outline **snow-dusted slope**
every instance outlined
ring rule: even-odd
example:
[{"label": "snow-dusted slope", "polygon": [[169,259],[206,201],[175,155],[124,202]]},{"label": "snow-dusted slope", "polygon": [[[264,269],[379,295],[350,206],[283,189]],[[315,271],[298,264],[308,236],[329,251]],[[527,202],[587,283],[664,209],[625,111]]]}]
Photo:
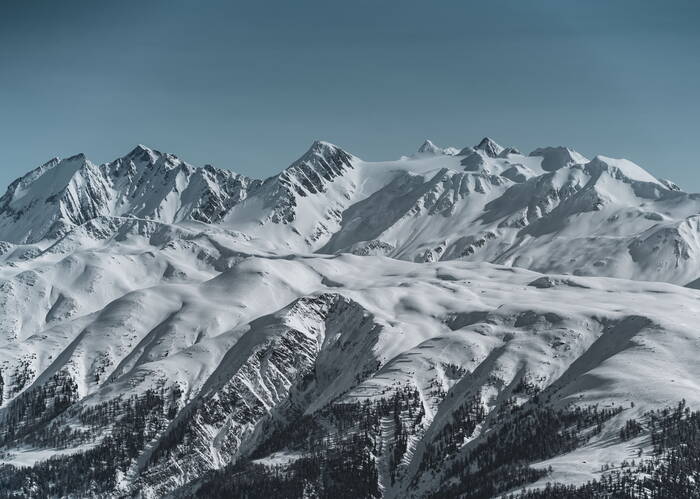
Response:
[{"label": "snow-dusted slope", "polygon": [[[404,428],[411,436],[400,464],[389,459],[388,449],[375,455],[386,497],[420,496],[443,483],[421,463],[464,402],[476,396],[494,425],[510,396],[524,404],[537,391],[559,409],[570,403],[627,408],[582,448],[597,458],[577,467],[575,477],[569,471],[573,455],[549,461],[558,479],[577,482],[598,476],[600,464],[637,451],[621,441],[605,452],[624,419],[685,398],[692,407],[700,405],[695,324],[700,313],[699,292],[671,285],[596,278],[545,276],[528,271],[468,262],[421,264],[368,256],[269,258],[224,251],[213,237],[190,235],[188,243],[172,241],[119,256],[102,248],[76,252],[51,265],[31,264],[3,284],[5,296],[13,297],[18,322],[3,329],[1,370],[3,379],[4,463],[28,465],[53,453],[61,456],[97,448],[120,420],[98,416],[108,410],[119,415],[141,410],[148,425],[125,460],[105,459],[118,478],[111,490],[120,494],[140,490],[148,497],[158,496],[242,457],[280,452],[266,438],[305,414],[335,437],[329,408],[389,397],[403,389],[416,394],[411,407],[419,421]],[[439,456],[445,471],[467,448]],[[54,403],[40,410],[27,404],[39,394]],[[372,438],[391,440],[396,428],[388,426]],[[57,411],[57,393],[68,393],[69,404]],[[154,407],[137,405],[144,396],[163,401]],[[526,381],[532,385],[530,395],[517,387]],[[478,441],[479,430],[464,441]]]},{"label": "snow-dusted slope", "polygon": [[[631,440],[618,437],[627,420],[649,418],[647,411],[686,402],[700,408],[697,322],[700,311],[700,291],[676,286],[698,279],[699,197],[655,178],[631,162],[598,156],[590,160],[567,148],[543,148],[526,155],[486,138],[474,147],[443,149],[428,141],[413,155],[384,163],[366,162],[329,143],[315,142],[306,154],[279,174],[261,182],[209,167],[199,168],[142,146],[114,162],[96,166],[82,156],[49,162],[13,183],[0,201],[0,463],[0,494],[51,496],[209,494],[220,485],[263,490],[285,473],[287,492],[300,483],[306,494],[363,496],[370,493],[387,497],[453,497],[478,484],[468,471],[480,469],[490,483],[510,484],[502,476],[521,477],[508,490],[554,482],[578,485],[601,477],[601,466],[651,452],[648,431]],[[519,463],[499,461],[483,449],[515,445],[502,435],[509,427],[527,429],[531,420],[546,421],[537,440],[570,438],[521,456]]]}]

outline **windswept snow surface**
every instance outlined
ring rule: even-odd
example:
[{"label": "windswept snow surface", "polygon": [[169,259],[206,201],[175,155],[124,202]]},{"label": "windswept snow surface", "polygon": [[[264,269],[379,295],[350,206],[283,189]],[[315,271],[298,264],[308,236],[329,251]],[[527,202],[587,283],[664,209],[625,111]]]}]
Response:
[{"label": "windswept snow surface", "polygon": [[[445,470],[489,433],[507,403],[527,404],[533,396],[517,389],[525,381],[554,407],[625,408],[581,447],[532,466],[552,467],[552,474],[533,486],[551,481],[578,484],[599,476],[602,465],[631,457],[649,441],[621,441],[615,437],[626,420],[685,399],[690,407],[700,408],[700,332],[700,291],[680,286],[699,278],[699,197],[657,179],[632,162],[597,156],[591,161],[568,148],[541,148],[528,156],[484,138],[476,147],[442,149],[428,141],[411,157],[371,164],[327,142],[315,142],[307,153],[280,174],[261,182],[211,167],[195,168],[171,155],[140,146],[114,162],[96,166],[80,155],[47,163],[13,183],[0,202],[0,462],[17,467],[33,465],[53,455],[67,456],[100,446],[138,406],[147,416],[130,454],[114,465],[115,484],[103,494],[159,497],[195,483],[211,471],[245,458],[267,466],[287,466],[304,456],[298,449],[267,449],[269,434],[304,415],[325,428],[331,441],[339,435],[325,415],[330,407],[380,400],[404,388],[416,393],[421,411],[399,464],[380,451],[374,456],[384,497],[424,497],[451,479]],[[428,448],[455,419],[469,397],[477,397],[487,417],[437,472],[422,467]],[[389,442],[398,432],[394,418],[385,418],[378,439]],[[160,401],[147,410],[140,404],[155,393]]]}]

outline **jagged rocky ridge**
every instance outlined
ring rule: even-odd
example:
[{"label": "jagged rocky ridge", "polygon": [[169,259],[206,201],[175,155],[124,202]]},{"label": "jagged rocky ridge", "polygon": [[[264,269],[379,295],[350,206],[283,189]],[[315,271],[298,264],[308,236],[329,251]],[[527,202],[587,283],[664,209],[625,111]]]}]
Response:
[{"label": "jagged rocky ridge", "polygon": [[395,162],[369,163],[321,141],[281,174],[261,182],[210,167],[194,168],[174,157],[141,146],[115,162],[97,166],[80,156],[48,163],[14,183],[2,199],[0,273],[0,495],[43,496],[224,495],[350,497],[486,497],[556,484],[577,488],[638,455],[666,462],[654,452],[653,429],[620,436],[630,421],[647,421],[651,412],[685,399],[690,407],[699,408],[696,321],[699,310],[697,290],[647,280],[684,284],[696,279],[697,198],[623,160],[597,157],[590,161],[566,148],[542,148],[527,156],[486,139],[473,148],[446,151],[430,143],[413,156]]},{"label": "jagged rocky ridge", "polygon": [[3,256],[36,253],[98,219],[122,217],[193,227],[200,231],[225,231],[239,234],[260,251],[282,255],[301,252],[378,254],[411,261],[459,259],[490,262],[540,271],[666,281],[685,285],[698,278],[697,214],[700,210],[700,196],[686,193],[673,183],[657,179],[630,161],[597,156],[591,161],[567,147],[538,148],[527,156],[485,138],[476,147],[442,149],[427,140],[416,155],[392,162],[368,163],[329,143],[317,141],[300,159],[276,176],[260,181],[208,166],[198,169],[173,156],[140,146],[122,158],[97,167],[81,154],[64,160],[55,159],[14,182],[0,201],[0,235]]},{"label": "jagged rocky ridge", "polygon": [[94,165],[82,153],[63,160],[55,158],[12,183],[0,201],[0,239],[16,243],[33,243],[44,240],[61,238],[72,229],[100,216],[123,216],[156,220],[172,223],[189,220],[211,223],[220,221],[222,214],[245,197],[247,189],[260,183],[228,171],[211,167],[195,168],[172,155],[159,152],[139,145],[125,156],[107,164]]}]

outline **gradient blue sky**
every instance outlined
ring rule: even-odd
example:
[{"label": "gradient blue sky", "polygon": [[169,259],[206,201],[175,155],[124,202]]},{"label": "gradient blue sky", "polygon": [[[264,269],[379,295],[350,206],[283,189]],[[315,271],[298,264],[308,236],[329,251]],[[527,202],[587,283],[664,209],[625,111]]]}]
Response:
[{"label": "gradient blue sky", "polygon": [[676,181],[687,190],[700,190],[700,2],[694,1],[405,1],[257,1],[248,3],[208,1],[0,1],[0,186],[56,155],[63,157],[84,151],[94,162],[105,162],[126,153],[138,142],[175,154],[196,165],[209,163],[261,178],[277,172],[301,154],[315,138],[331,141],[368,160],[392,159],[413,152],[426,137],[441,145],[471,146],[485,135],[527,151],[542,145],[568,145],[591,157],[596,154],[630,158],[656,175]]}]

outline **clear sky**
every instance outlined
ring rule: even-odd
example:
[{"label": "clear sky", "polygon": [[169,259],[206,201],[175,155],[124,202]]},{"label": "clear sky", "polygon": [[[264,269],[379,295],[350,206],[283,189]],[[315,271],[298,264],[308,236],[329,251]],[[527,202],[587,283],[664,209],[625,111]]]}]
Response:
[{"label": "clear sky", "polygon": [[52,157],[85,152],[95,163],[115,159],[140,143],[175,154],[195,165],[211,164],[256,177],[273,175],[299,156],[315,138],[331,141],[368,160],[394,159],[413,152],[426,137],[440,145],[471,146],[485,135],[526,151],[545,145],[568,145],[591,157],[596,154],[632,159],[659,177],[671,178],[687,190],[700,191],[700,1],[602,0],[502,1],[266,1],[236,2],[164,0],[102,2],[1,0],[0,15],[0,186]]}]

